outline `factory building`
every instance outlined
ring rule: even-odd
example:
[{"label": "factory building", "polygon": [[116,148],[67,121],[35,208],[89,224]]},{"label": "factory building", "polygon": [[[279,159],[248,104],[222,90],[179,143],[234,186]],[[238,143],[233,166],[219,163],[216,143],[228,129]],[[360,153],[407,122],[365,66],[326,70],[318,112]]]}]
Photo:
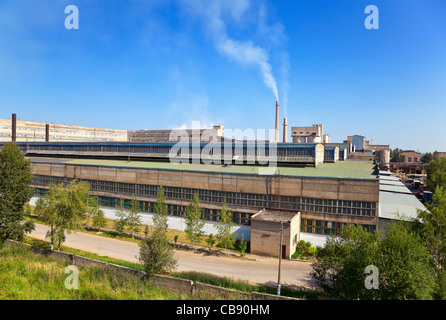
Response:
[{"label": "factory building", "polygon": [[[69,182],[74,179],[90,182],[91,193],[96,196],[101,206],[113,210],[120,198],[128,200],[134,195],[139,200],[142,213],[149,215],[153,213],[158,189],[160,185],[164,187],[169,213],[172,218],[182,218],[194,193],[198,193],[203,209],[202,217],[207,223],[208,233],[212,233],[212,225],[218,222],[218,213],[225,200],[232,212],[233,220],[237,225],[234,231],[248,239],[256,232],[256,222],[251,218],[261,211],[276,212],[297,217],[300,228],[287,228],[297,232],[289,235],[291,245],[285,244],[286,257],[293,253],[293,247],[301,239],[321,245],[328,234],[337,234],[345,224],[357,224],[370,231],[376,230],[379,224],[379,201],[380,185],[376,165],[373,161],[324,161],[325,150],[323,145],[278,144],[277,153],[289,156],[277,156],[278,166],[270,168],[257,164],[251,165],[237,164],[234,157],[230,165],[218,164],[193,163],[194,153],[187,163],[176,164],[169,162],[163,149],[153,153],[144,153],[144,148],[170,148],[174,145],[121,143],[17,143],[31,160],[34,178],[33,185],[36,196],[43,195],[51,183]],[[314,164],[318,148],[322,148],[320,163]],[[130,154],[131,161],[119,157],[119,146],[126,157]]]},{"label": "factory building", "polygon": [[[181,132],[186,131],[190,137],[197,134],[200,142],[213,142],[217,141],[224,136],[224,126],[213,126],[213,129],[198,129],[158,130],[140,129],[142,130],[128,131],[128,141],[133,142],[179,142],[182,136]],[[176,130],[178,133],[177,135]]]},{"label": "factory building", "polygon": [[127,141],[127,130],[120,130],[78,126],[61,124],[46,123],[30,121],[17,120],[16,114],[12,114],[12,119],[0,119],[0,142],[18,141],[25,142],[43,142],[47,141],[60,142],[77,141],[81,142],[94,141],[102,142]]},{"label": "factory building", "polygon": [[310,143],[330,143],[329,135],[323,134],[323,124],[313,124],[312,127],[291,127],[291,136],[294,143],[303,143],[301,144]]},{"label": "factory building", "polygon": [[446,157],[446,152],[442,152],[434,151],[433,154],[433,160],[436,161]]},{"label": "factory building", "polygon": [[[122,198],[127,205],[133,196],[139,201],[142,220],[150,222],[154,212],[158,188],[163,185],[169,216],[169,228],[184,231],[186,209],[194,194],[198,194],[202,208],[202,218],[205,222],[205,234],[216,233],[214,225],[218,223],[218,214],[225,202],[232,213],[232,221],[236,224],[233,231],[251,242],[251,253],[275,256],[279,254],[288,259],[295,251],[297,243],[301,240],[309,241],[314,245],[322,246],[329,235],[337,235],[345,225],[357,225],[370,232],[381,230],[390,220],[401,219],[401,214],[411,217],[416,216],[416,210],[425,208],[415,197],[402,188],[401,183],[380,170],[375,156],[368,159],[354,160],[351,143],[330,143],[322,132],[322,124],[307,128],[292,127],[293,143],[278,143],[278,105],[277,101],[275,142],[224,139],[222,132],[223,127],[214,127],[212,131],[218,139],[203,139],[201,130],[199,139],[193,139],[194,132],[186,130],[181,133],[192,139],[192,143],[165,141],[166,132],[143,132],[131,138],[139,140],[155,138],[156,142],[51,142],[46,135],[46,142],[25,142],[14,140],[30,160],[34,179],[32,183],[36,197],[44,195],[51,184],[66,183],[75,180],[88,182],[91,186],[90,193],[95,197],[107,216],[113,218],[115,209]],[[12,136],[16,137],[17,127],[12,125]]]}]

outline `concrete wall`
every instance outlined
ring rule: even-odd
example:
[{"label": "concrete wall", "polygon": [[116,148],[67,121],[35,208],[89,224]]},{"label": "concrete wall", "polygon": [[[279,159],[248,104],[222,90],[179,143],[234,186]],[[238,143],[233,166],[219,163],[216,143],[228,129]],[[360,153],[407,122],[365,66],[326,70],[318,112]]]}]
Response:
[{"label": "concrete wall", "polygon": [[[251,222],[251,239],[250,250],[251,254],[279,257],[280,243],[280,223],[276,222],[259,220],[253,219]],[[282,245],[286,247],[285,259],[289,259],[296,249],[297,242],[299,241],[300,225],[300,214],[298,214],[291,222],[283,224],[282,241]],[[292,240],[296,234],[296,241]]]},{"label": "concrete wall", "polygon": [[[210,285],[198,282],[194,285],[193,281],[179,278],[162,275],[156,275],[148,279],[151,285],[167,290],[188,293],[192,295],[199,293],[204,293],[217,294],[225,297],[229,299],[264,300],[274,299],[281,300],[298,300],[298,299],[253,292],[252,294]],[[101,267],[112,268],[120,272],[126,272],[142,279],[147,279],[147,274],[143,271],[138,270],[79,256],[63,252],[53,251],[40,248],[23,243],[11,240],[6,240],[4,244],[7,247],[17,246],[30,248],[34,253],[56,258],[61,259],[71,264],[82,268],[97,267]]]},{"label": "concrete wall", "polygon": [[[184,232],[186,227],[185,221],[183,217],[173,216],[168,216],[168,229],[175,230]],[[237,225],[231,228],[231,232],[237,234],[236,238],[240,239],[242,235],[246,241],[250,241],[251,231],[251,227],[243,225]],[[216,234],[217,230],[214,226],[219,223],[210,221],[203,220],[205,223],[203,230],[205,235]],[[141,219],[142,224],[153,225],[153,218],[152,220],[154,214],[146,212],[140,212],[139,215]],[[107,207],[100,207],[103,212],[105,217],[109,219],[117,219],[115,213],[115,209]],[[30,205],[34,206],[38,198],[36,197],[32,197],[29,203]]]},{"label": "concrete wall", "polygon": [[[286,196],[296,196],[320,198],[378,202],[379,184],[378,179],[357,179],[302,176],[283,176],[279,175],[269,176],[226,173],[221,173],[159,169],[128,168],[116,167],[60,164],[38,163],[32,163],[33,174],[84,179],[143,184],[205,189],[222,191],[263,194],[267,193],[267,179],[272,179],[271,193]],[[322,164],[324,157],[324,148],[321,144],[316,146],[317,156]]]},{"label": "concrete wall", "polygon": [[[406,150],[399,153],[399,157],[403,156],[403,154],[406,158],[406,161],[404,162],[410,163],[414,163],[421,162],[421,153],[413,151],[414,150]],[[409,160],[410,157],[410,162]],[[415,160],[416,158],[416,162]]]},{"label": "concrete wall", "polygon": [[289,246],[289,259],[295,253],[298,241],[300,240],[301,219],[301,214],[299,213],[290,223],[290,230],[288,246]]},{"label": "concrete wall", "polygon": [[316,166],[321,163],[324,163],[325,154],[325,150],[324,145],[320,144],[316,144],[315,147],[315,166]]},{"label": "concrete wall", "polygon": [[303,240],[309,242],[314,246],[324,247],[326,240],[329,237],[325,235],[314,234],[310,233],[300,232],[300,240]]}]

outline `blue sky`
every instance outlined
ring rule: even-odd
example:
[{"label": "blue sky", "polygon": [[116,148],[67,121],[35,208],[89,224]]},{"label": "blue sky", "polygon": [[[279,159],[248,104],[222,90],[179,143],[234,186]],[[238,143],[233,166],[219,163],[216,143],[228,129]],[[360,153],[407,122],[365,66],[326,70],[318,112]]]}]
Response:
[{"label": "blue sky", "polygon": [[[280,124],[286,114],[289,126],[309,126],[320,122],[333,141],[343,141],[348,135],[363,134],[375,144],[390,144],[392,148],[414,149],[421,151],[446,151],[446,25],[444,18],[446,4],[445,0],[295,0],[291,1],[243,0],[127,0],[14,0],[1,0],[0,5],[0,118],[10,118],[16,112],[19,119],[119,129],[164,129],[192,125],[192,121],[200,121],[201,126],[223,125],[229,129],[270,129],[274,128],[275,102],[274,81],[280,101]],[[75,4],[79,10],[79,30],[67,30],[64,25],[66,5]],[[367,14],[363,11],[370,4],[379,8],[379,30],[367,30],[364,25]]]}]

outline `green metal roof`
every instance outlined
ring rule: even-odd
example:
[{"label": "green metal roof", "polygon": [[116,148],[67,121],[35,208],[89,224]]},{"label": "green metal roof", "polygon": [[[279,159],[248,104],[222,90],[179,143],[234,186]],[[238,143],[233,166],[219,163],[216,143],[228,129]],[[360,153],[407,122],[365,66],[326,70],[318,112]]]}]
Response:
[{"label": "green metal roof", "polygon": [[190,163],[176,164],[168,162],[138,161],[109,160],[95,159],[77,159],[45,158],[35,157],[31,158],[32,162],[59,163],[78,165],[108,166],[117,167],[155,169],[199,171],[226,173],[257,174],[276,174],[294,176],[336,177],[347,178],[377,179],[377,174],[373,161],[349,160],[332,163],[324,163],[320,164],[316,167],[303,167],[292,166],[271,168],[267,166],[249,165],[234,165],[226,166],[215,164],[198,164]]}]

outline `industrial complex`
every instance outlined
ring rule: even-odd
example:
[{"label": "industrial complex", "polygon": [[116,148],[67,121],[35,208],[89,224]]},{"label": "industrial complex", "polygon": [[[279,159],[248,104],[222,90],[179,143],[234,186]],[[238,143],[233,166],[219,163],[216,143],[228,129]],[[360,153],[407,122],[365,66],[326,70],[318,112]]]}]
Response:
[{"label": "industrial complex", "polygon": [[[416,217],[418,209],[425,210],[424,206],[400,180],[387,171],[390,149],[386,146],[374,146],[355,136],[340,143],[330,142],[329,136],[322,133],[322,124],[309,127],[291,127],[292,142],[286,142],[287,118],[283,123],[283,142],[279,141],[278,103],[276,103],[275,141],[240,141],[224,138],[224,126],[213,127],[217,140],[202,137],[204,130],[197,130],[200,140],[194,144],[168,140],[169,131],[139,130],[134,132],[116,131],[96,131],[96,136],[85,142],[84,137],[89,130],[82,130],[82,138],[62,141],[51,137],[51,128],[47,126],[46,134],[38,140],[17,138],[17,126],[27,126],[16,121],[14,114],[9,129],[8,140],[3,139],[0,146],[13,140],[31,161],[34,178],[32,185],[36,196],[42,196],[52,183],[68,182],[75,179],[90,182],[92,195],[96,196],[101,207],[111,215],[121,198],[128,202],[134,196],[140,201],[141,215],[149,217],[153,214],[159,186],[163,186],[169,213],[169,228],[183,230],[186,207],[197,192],[203,209],[202,218],[206,223],[205,233],[216,233],[212,226],[218,222],[218,213],[226,202],[232,213],[232,219],[236,226],[233,231],[249,240],[251,254],[278,256],[279,233],[282,237],[280,252],[284,258],[288,258],[294,253],[299,240],[306,240],[315,245],[323,245],[327,236],[338,233],[343,226],[350,224],[358,225],[368,231],[382,230],[390,220]],[[108,133],[108,140],[98,140],[99,132]],[[190,136],[194,134],[193,129],[184,131]],[[179,163],[173,163],[172,158],[180,159]]]}]

